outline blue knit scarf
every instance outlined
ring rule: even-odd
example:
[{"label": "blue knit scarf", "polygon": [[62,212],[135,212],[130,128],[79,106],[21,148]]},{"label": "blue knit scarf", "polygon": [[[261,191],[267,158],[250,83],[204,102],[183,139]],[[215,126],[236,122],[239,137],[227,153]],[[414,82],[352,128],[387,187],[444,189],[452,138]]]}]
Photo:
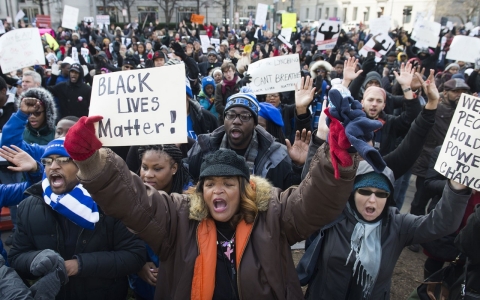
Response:
[{"label": "blue knit scarf", "polygon": [[53,193],[47,178],[43,178],[42,184],[44,201],[54,210],[67,218],[74,223],[83,228],[93,230],[95,226],[95,223],[99,221],[99,214],[97,205],[91,197],[87,190],[80,184],[74,187],[74,189],[68,193],[60,195]]}]

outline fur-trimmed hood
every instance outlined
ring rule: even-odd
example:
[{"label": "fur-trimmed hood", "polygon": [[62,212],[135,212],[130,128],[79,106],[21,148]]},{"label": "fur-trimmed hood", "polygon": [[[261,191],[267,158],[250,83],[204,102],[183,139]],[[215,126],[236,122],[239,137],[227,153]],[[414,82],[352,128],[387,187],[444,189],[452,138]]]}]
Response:
[{"label": "fur-trimmed hood", "polygon": [[[256,194],[256,198],[254,201],[257,207],[259,212],[267,211],[269,203],[271,197],[272,185],[268,180],[261,177],[251,175],[250,180],[255,183]],[[208,217],[209,213],[208,208],[203,199],[195,193],[189,195],[190,201],[190,206],[189,219],[200,221]]]},{"label": "fur-trimmed hood", "polygon": [[332,70],[333,68],[331,64],[329,62],[325,61],[317,61],[311,65],[309,69],[310,74],[312,79],[315,79],[317,76],[317,72],[312,72],[320,67],[326,70],[327,72],[327,78],[323,78],[330,80],[330,74],[329,74]]},{"label": "fur-trimmed hood", "polygon": [[38,87],[40,88],[31,88],[24,92],[17,98],[15,102],[15,106],[19,109],[22,98],[35,98],[40,100],[44,104],[46,115],[45,113],[46,119],[46,124],[51,131],[55,130],[55,124],[57,117],[57,109],[52,94],[48,90]]}]

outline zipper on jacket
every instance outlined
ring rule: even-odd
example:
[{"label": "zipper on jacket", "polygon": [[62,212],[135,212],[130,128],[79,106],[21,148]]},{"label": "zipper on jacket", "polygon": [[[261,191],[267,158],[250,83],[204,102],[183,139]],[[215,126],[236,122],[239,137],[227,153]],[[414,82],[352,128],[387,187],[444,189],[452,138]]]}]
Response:
[{"label": "zipper on jacket", "polygon": [[247,242],[245,244],[244,248],[242,249],[239,261],[239,263],[237,271],[237,285],[239,297],[239,299],[242,299],[240,284],[240,279],[239,281],[240,275],[240,268],[241,262],[245,249],[247,246],[252,232],[257,218],[258,216],[258,212],[257,214],[252,225],[252,229],[249,234],[247,238]]}]

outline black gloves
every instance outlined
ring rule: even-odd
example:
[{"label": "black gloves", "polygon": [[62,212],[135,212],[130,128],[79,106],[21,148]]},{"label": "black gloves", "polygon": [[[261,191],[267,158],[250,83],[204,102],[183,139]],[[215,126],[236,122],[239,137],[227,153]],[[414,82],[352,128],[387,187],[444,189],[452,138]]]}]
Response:
[{"label": "black gloves", "polygon": [[316,93],[319,94],[322,92],[323,78],[321,75],[317,75],[317,78],[316,76],[315,81]]},{"label": "black gloves", "polygon": [[371,71],[373,71],[376,65],[375,58],[376,57],[367,57],[362,65],[363,74],[367,74]]},{"label": "black gloves", "polygon": [[172,47],[174,51],[174,54],[179,57],[184,61],[185,61],[187,57],[185,52],[182,47],[179,43],[176,42],[172,44]]},{"label": "black gloves", "polygon": [[248,73],[244,73],[244,77],[242,78],[240,82],[241,82],[241,86],[245,86],[249,83],[251,82],[251,77]]}]

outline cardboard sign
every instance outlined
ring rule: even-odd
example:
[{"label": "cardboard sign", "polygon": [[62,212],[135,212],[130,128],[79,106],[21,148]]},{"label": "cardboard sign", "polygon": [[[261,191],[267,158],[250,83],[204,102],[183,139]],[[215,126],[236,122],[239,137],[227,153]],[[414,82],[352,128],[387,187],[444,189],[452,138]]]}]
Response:
[{"label": "cardboard sign", "polygon": [[23,19],[24,15],[25,17],[25,12],[24,14],[23,10],[19,10],[16,16],[15,15],[15,20],[16,24],[19,20]]},{"label": "cardboard sign", "polygon": [[65,5],[62,20],[62,27],[67,28],[74,30],[76,30],[78,19],[79,9],[71,6]]},{"label": "cardboard sign", "polygon": [[391,20],[389,16],[382,15],[380,18],[378,18],[371,20],[369,24],[370,32],[370,33],[374,35],[380,33],[387,33],[390,29]]},{"label": "cardboard sign", "polygon": [[266,20],[268,11],[268,5],[266,4],[258,3],[257,6],[256,14],[255,19],[255,25],[257,25],[262,26],[266,24]]},{"label": "cardboard sign", "polygon": [[446,58],[452,60],[458,60],[466,62],[475,63],[480,59],[480,39],[475,37],[457,35],[454,38],[450,46],[450,50],[447,53]]},{"label": "cardboard sign", "polygon": [[382,33],[375,35],[371,38],[368,41],[364,46],[359,52],[360,56],[367,57],[369,51],[375,51],[375,61],[380,62],[383,55],[386,55],[390,48],[396,44],[390,37],[387,33]]},{"label": "cardboard sign", "polygon": [[220,44],[220,39],[212,38],[211,37],[210,42],[211,44],[217,46],[221,45]]},{"label": "cardboard sign", "polygon": [[104,146],[118,146],[141,145],[187,143],[187,128],[185,80],[185,68],[183,64],[154,68],[117,72],[94,76],[89,116],[102,115],[104,119],[94,125],[96,134]]},{"label": "cardboard sign", "polygon": [[11,30],[0,37],[0,65],[4,74],[26,67],[45,64],[45,56],[43,50],[44,50],[38,28],[23,28],[21,29]]},{"label": "cardboard sign", "polygon": [[416,41],[416,47],[421,48],[427,47],[431,47],[435,48],[437,46],[439,38],[439,34],[441,29],[441,23],[433,22],[420,18],[415,25],[412,33],[411,38]]},{"label": "cardboard sign", "polygon": [[210,40],[208,36],[209,35],[199,35],[202,48],[203,52],[206,53],[207,53],[208,49],[207,49],[211,44],[210,45]]},{"label": "cardboard sign", "polygon": [[252,76],[249,86],[256,95],[278,92],[290,91],[295,89],[295,85],[299,83],[301,79],[299,54],[293,54],[291,55],[287,55],[274,57],[263,59],[249,65],[248,74]]},{"label": "cardboard sign", "polygon": [[192,14],[191,17],[190,21],[193,23],[200,24],[204,24],[204,18],[206,18],[202,15]]},{"label": "cardboard sign", "polygon": [[36,26],[40,28],[51,28],[51,17],[48,15],[37,15],[36,18]]},{"label": "cardboard sign", "polygon": [[285,41],[289,42],[291,38],[292,32],[292,28],[282,28],[280,34]]},{"label": "cardboard sign", "polygon": [[480,98],[466,94],[462,94],[459,101],[437,160],[435,165],[435,169],[444,176],[480,192]]},{"label": "cardboard sign", "polygon": [[292,32],[296,32],[296,21],[297,17],[296,13],[283,13],[282,16],[282,28],[292,28]]},{"label": "cardboard sign", "polygon": [[333,49],[337,42],[341,29],[341,22],[337,21],[327,20],[319,20],[319,26],[317,30],[316,40],[316,44],[319,50]]},{"label": "cardboard sign", "polygon": [[108,15],[96,15],[96,20],[97,24],[110,25],[110,16]]}]

